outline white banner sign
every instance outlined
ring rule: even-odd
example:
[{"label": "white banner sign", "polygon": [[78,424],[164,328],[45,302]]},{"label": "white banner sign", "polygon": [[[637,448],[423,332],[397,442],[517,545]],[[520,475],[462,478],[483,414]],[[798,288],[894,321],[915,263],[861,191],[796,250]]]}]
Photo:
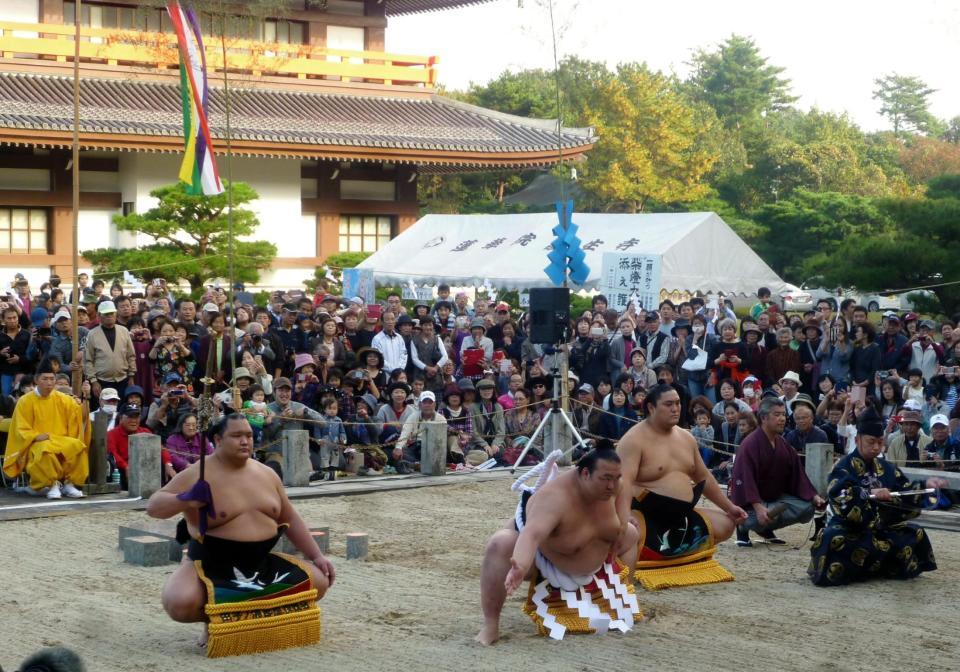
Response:
[{"label": "white banner sign", "polygon": [[600,283],[600,291],[607,297],[610,307],[619,311],[625,310],[629,302],[638,301],[637,311],[656,310],[660,300],[662,261],[662,255],[612,252],[605,252],[602,257],[602,269]]},{"label": "white banner sign", "polygon": [[402,289],[402,300],[432,301],[433,297],[433,287],[417,287],[415,293],[409,287],[405,286]]}]

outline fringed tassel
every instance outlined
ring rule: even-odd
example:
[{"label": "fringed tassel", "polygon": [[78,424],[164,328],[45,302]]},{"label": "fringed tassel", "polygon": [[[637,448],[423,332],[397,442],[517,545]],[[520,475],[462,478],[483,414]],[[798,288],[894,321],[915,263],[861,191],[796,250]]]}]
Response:
[{"label": "fringed tassel", "polygon": [[320,608],[314,607],[304,611],[259,619],[250,619],[236,622],[220,623],[210,623],[207,656],[211,658],[259,653],[315,644],[321,640]]},{"label": "fringed tassel", "polygon": [[644,589],[654,591],[666,588],[727,582],[734,580],[734,576],[714,559],[710,559],[692,563],[659,568],[653,568],[637,570],[634,575],[636,581],[640,583]]},{"label": "fringed tassel", "polygon": [[[537,589],[541,581],[540,572],[536,571],[529,584],[528,596],[522,608],[523,612],[528,615],[537,627],[538,635],[561,640],[566,633],[583,634],[596,634],[599,630],[591,624],[591,619],[584,616],[581,610],[559,595],[555,589],[550,589],[545,599],[538,596]],[[602,620],[622,623],[621,614],[598,586],[589,594],[592,605],[603,615]],[[633,618],[631,622],[616,629],[628,630],[633,623],[642,619],[643,615],[636,603],[635,599],[631,600],[632,605],[627,604],[616,588],[605,583],[612,597],[620,603],[621,609],[629,609]],[[624,593],[631,596],[635,593],[630,577],[630,567],[622,566],[617,574]],[[606,579],[606,574],[602,569],[597,575],[602,579]],[[581,591],[569,594],[575,600]]]}]

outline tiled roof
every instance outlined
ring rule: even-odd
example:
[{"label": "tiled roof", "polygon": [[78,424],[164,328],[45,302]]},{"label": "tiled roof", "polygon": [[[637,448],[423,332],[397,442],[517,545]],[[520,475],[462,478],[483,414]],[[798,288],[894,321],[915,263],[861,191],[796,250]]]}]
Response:
[{"label": "tiled roof", "polygon": [[[231,127],[233,140],[290,145],[379,148],[385,151],[426,150],[480,154],[483,159],[498,159],[497,155],[556,151],[558,140],[555,121],[527,119],[488,110],[438,96],[411,98],[266,90],[258,89],[231,89]],[[81,79],[81,134],[111,134],[149,136],[183,136],[179,86],[169,83],[128,79]],[[70,77],[0,72],[0,129],[24,129],[34,131],[73,131],[72,82]],[[215,138],[225,137],[224,97],[222,88],[211,89],[210,129]],[[585,151],[594,141],[591,129],[563,129],[561,137],[564,150]]]},{"label": "tiled roof", "polygon": [[434,11],[455,8],[463,6],[479,4],[490,2],[492,0],[386,0],[386,6],[385,11],[388,16],[395,16],[430,11]]}]

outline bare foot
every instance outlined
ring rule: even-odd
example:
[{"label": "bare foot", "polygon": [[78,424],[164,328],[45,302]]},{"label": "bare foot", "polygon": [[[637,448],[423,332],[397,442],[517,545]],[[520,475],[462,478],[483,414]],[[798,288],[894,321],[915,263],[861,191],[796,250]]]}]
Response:
[{"label": "bare foot", "polygon": [[202,628],[202,632],[198,640],[198,645],[200,648],[204,648],[207,646],[209,634],[208,631],[208,624],[203,622]]},{"label": "bare foot", "polygon": [[475,641],[485,646],[493,645],[499,638],[499,629],[497,624],[491,625],[488,624],[484,626],[475,638]]}]

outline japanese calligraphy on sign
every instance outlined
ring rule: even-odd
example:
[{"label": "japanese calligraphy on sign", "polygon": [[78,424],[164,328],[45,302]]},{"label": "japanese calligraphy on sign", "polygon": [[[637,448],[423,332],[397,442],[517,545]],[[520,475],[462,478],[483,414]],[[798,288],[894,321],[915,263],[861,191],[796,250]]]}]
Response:
[{"label": "japanese calligraphy on sign", "polygon": [[625,310],[632,297],[639,301],[638,310],[654,310],[658,307],[662,282],[661,278],[662,262],[662,255],[619,252],[605,252],[602,257],[602,268],[600,284],[600,291],[607,297],[610,307],[619,311]]}]

